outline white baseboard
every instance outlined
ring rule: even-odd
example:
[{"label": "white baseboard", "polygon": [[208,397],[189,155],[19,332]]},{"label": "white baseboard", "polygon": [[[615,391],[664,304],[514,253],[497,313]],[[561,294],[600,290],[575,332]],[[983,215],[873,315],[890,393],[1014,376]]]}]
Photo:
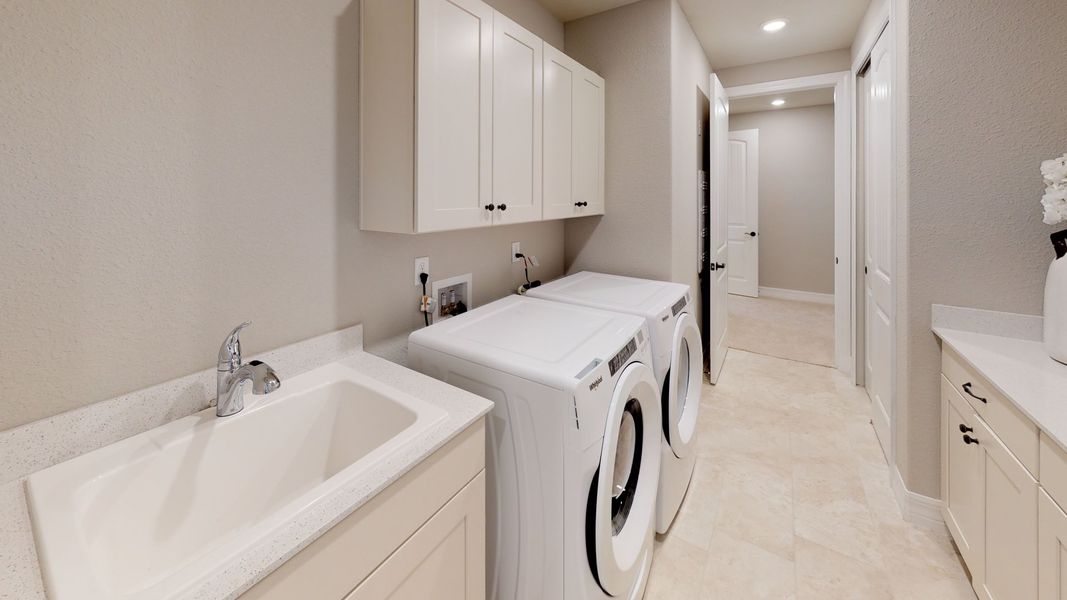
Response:
[{"label": "white baseboard", "polygon": [[802,301],[833,305],[834,303],[834,294],[828,294],[805,291],[760,286],[758,289],[759,296],[787,300]]},{"label": "white baseboard", "polygon": [[948,532],[941,512],[942,504],[940,500],[910,491],[906,487],[897,466],[890,464],[891,476],[891,485],[898,504],[905,520],[917,526],[946,533]]}]

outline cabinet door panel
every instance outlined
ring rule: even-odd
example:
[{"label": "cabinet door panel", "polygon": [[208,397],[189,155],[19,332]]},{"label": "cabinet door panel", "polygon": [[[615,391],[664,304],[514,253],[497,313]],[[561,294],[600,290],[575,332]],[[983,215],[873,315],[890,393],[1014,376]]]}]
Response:
[{"label": "cabinet door panel", "polygon": [[484,207],[491,202],[492,120],[492,78],[493,10],[478,0],[419,0],[417,196],[416,209],[417,231],[422,232],[472,227],[491,224],[493,213]]},{"label": "cabinet door panel", "polygon": [[942,434],[941,438],[943,510],[946,523],[964,559],[971,567],[974,580],[981,580],[983,519],[982,452],[978,445],[966,443],[963,437],[965,433],[973,437],[976,417],[969,404],[959,396],[949,381],[942,376]]},{"label": "cabinet door panel", "polygon": [[1039,600],[1067,600],[1067,516],[1043,489],[1039,494],[1039,569]]},{"label": "cabinet door panel", "polygon": [[982,578],[976,589],[980,598],[988,600],[1035,600],[1037,596],[1037,484],[1027,470],[1010,452],[984,421],[978,418],[975,423],[975,433],[983,452],[984,526],[984,542]]},{"label": "cabinet door panel", "polygon": [[497,12],[494,19],[493,114],[493,200],[496,205],[493,218],[499,223],[516,223],[540,220],[542,209],[542,102],[543,41]]},{"label": "cabinet door panel", "polygon": [[543,215],[545,219],[557,219],[575,216],[577,209],[573,195],[573,101],[574,91],[581,67],[574,61],[551,46],[544,46],[543,162]]},{"label": "cabinet door panel", "polygon": [[583,68],[575,89],[574,98],[574,172],[574,201],[589,203],[581,207],[579,215],[603,214],[604,210],[604,80],[594,73]]},{"label": "cabinet door panel", "polygon": [[428,598],[443,600],[485,600],[485,475],[484,470],[429,520],[354,590],[344,600],[420,600]]}]

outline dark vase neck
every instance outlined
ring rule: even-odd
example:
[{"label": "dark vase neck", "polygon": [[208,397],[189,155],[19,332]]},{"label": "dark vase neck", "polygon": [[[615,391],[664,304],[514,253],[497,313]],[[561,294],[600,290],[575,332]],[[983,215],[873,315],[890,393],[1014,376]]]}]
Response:
[{"label": "dark vase neck", "polygon": [[1063,258],[1067,253],[1067,228],[1058,232],[1051,234],[1050,238],[1052,242],[1056,255],[1057,259]]}]

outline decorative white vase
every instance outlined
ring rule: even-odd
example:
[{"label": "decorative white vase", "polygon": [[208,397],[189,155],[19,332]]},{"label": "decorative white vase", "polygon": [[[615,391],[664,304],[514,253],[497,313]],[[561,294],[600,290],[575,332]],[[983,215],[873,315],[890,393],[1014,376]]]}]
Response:
[{"label": "decorative white vase", "polygon": [[1046,281],[1044,300],[1044,341],[1046,349],[1051,358],[1059,362],[1067,364],[1067,229],[1051,236],[1057,256],[1050,265]]}]

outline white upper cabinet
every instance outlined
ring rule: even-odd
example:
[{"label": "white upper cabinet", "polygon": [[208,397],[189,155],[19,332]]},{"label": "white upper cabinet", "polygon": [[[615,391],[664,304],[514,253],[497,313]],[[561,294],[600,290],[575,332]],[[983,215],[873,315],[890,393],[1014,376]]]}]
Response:
[{"label": "white upper cabinet", "polygon": [[[479,0],[362,0],[360,51],[360,227],[365,230],[405,233],[424,233],[603,213],[603,123],[604,81]],[[546,89],[546,80],[556,81],[549,52],[571,72],[565,90]],[[546,194],[566,212],[545,203]]]},{"label": "white upper cabinet", "polygon": [[492,113],[487,109],[491,104],[493,91],[493,9],[476,0],[419,0],[417,74],[417,201],[415,205],[417,231],[424,232],[474,227],[490,223],[492,214],[484,208],[493,201],[491,185],[492,145]]},{"label": "white upper cabinet", "polygon": [[493,118],[492,201],[495,205],[493,210],[495,223],[514,223],[536,221],[542,219],[542,130],[543,68],[542,61],[543,41],[497,12],[494,19]]},{"label": "white upper cabinet", "polygon": [[544,219],[555,219],[604,213],[604,80],[558,50],[546,44],[544,52]]}]

